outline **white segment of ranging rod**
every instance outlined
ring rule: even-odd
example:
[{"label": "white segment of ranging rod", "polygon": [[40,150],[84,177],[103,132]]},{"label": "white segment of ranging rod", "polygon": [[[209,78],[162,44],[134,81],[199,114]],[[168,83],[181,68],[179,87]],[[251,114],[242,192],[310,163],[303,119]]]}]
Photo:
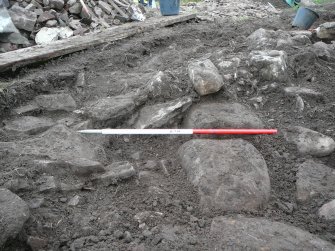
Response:
[{"label": "white segment of ranging rod", "polygon": [[175,134],[184,135],[192,135],[193,133],[193,129],[90,129],[86,130],[81,130],[77,132],[88,134],[99,134],[124,135],[126,134],[131,135],[177,135]]}]

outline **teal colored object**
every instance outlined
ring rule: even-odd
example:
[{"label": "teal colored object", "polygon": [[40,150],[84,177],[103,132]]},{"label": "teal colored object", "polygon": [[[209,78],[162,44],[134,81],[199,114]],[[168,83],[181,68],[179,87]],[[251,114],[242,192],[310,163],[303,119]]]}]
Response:
[{"label": "teal colored object", "polygon": [[319,16],[317,13],[310,9],[304,7],[300,7],[297,12],[292,24],[293,27],[298,27],[303,29],[308,30],[319,17]]},{"label": "teal colored object", "polygon": [[180,10],[180,0],[161,0],[159,1],[160,5],[160,11],[163,16],[178,15]]},{"label": "teal colored object", "polygon": [[297,2],[298,3],[301,1],[298,2],[294,0],[284,0],[289,6],[294,7],[296,4],[297,6]]}]

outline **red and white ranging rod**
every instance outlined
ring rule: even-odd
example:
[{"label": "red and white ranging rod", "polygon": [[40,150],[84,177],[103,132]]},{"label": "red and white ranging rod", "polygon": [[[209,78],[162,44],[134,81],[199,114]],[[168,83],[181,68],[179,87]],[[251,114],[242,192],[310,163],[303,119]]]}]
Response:
[{"label": "red and white ranging rod", "polygon": [[272,134],[276,134],[278,129],[89,129],[85,130],[81,130],[77,132],[88,134],[92,134],[115,135],[178,135],[176,134],[183,135],[194,135],[198,134],[217,135],[249,135]]}]

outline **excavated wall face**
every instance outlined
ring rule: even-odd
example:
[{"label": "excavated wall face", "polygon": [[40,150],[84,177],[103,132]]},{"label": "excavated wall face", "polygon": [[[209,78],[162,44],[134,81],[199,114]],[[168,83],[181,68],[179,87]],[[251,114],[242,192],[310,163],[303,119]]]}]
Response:
[{"label": "excavated wall face", "polygon": [[[184,23],[70,55],[42,65],[37,65],[1,75],[0,184],[0,230],[5,232],[5,239],[1,239],[3,250],[115,250],[239,250],[280,249],[297,250],[334,250],[335,231],[332,222],[334,211],[334,181],[335,155],[334,150],[335,124],[334,58],[329,44],[315,46],[314,38],[307,32],[291,31],[291,13],[268,15],[263,19],[234,20],[221,17],[214,22],[204,21]],[[128,136],[80,135],[76,130],[107,127],[120,128],[233,128],[279,128],[279,134],[272,136]],[[253,11],[258,14],[265,5],[255,2]],[[199,94],[195,87],[200,85],[211,92]],[[242,14],[254,3],[249,1],[245,8],[239,10]],[[233,6],[224,13],[232,13]],[[321,48],[330,54],[320,53]]]}]

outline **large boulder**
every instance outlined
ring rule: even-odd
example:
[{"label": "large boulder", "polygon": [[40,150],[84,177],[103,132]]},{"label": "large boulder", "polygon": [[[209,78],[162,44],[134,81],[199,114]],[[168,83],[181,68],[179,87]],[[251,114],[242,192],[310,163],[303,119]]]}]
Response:
[{"label": "large boulder", "polygon": [[285,51],[269,50],[264,50],[262,51],[252,51],[250,54],[250,58],[249,63],[252,68],[252,72],[258,72],[260,76],[263,80],[284,81],[287,79],[287,55]]},{"label": "large boulder", "polygon": [[299,153],[319,157],[330,155],[335,149],[335,141],[331,138],[320,133],[300,126],[296,126],[287,129],[283,131],[285,139],[289,142],[295,144]]},{"label": "large boulder", "polygon": [[297,179],[296,181],[297,197],[297,201],[304,202],[321,195],[327,198],[335,198],[335,173],[333,169],[327,166],[317,162],[309,160],[299,165],[297,174],[296,175]]},{"label": "large boulder", "polygon": [[270,194],[270,183],[267,166],[262,156],[253,145],[244,140],[238,139],[233,140],[192,140],[187,142],[181,146],[178,152],[181,162],[182,167],[186,170],[188,178],[192,184],[198,188],[200,199],[200,204],[204,211],[215,209],[221,209],[229,211],[254,210],[264,206],[268,201]]},{"label": "large boulder", "polygon": [[260,250],[283,251],[281,250],[292,251],[319,250],[328,251],[335,250],[335,246],[329,242],[325,241],[314,235],[308,232],[293,226],[278,222],[274,222],[263,218],[250,218],[238,215],[234,217],[217,217],[213,219],[210,231],[210,236],[212,245],[211,250]]},{"label": "large boulder", "polygon": [[188,66],[188,70],[189,76],[197,93],[202,96],[218,92],[224,85],[222,77],[219,73],[217,68],[215,66],[208,58],[204,60],[200,60],[192,61]]},{"label": "large boulder", "polygon": [[16,154],[42,156],[46,156],[54,160],[70,160],[74,158],[83,158],[91,160],[105,160],[105,153],[102,147],[92,143],[84,137],[63,125],[56,125],[47,131],[34,138],[15,142],[0,142],[0,151],[7,151]]},{"label": "large boulder", "polygon": [[211,103],[207,104],[202,104],[196,105],[191,108],[184,120],[183,124],[185,128],[262,128],[264,125],[260,118],[248,108],[238,103]]},{"label": "large boulder", "polygon": [[4,188],[0,188],[0,230],[1,234],[0,235],[0,248],[5,243],[7,239],[11,238],[15,238],[15,237],[21,230],[24,224],[30,216],[29,208],[27,204],[19,197],[10,191]]},{"label": "large boulder", "polygon": [[134,126],[136,128],[159,128],[165,125],[173,123],[175,118],[179,115],[187,110],[191,106],[192,102],[192,97],[184,97],[168,102],[145,107],[140,110],[138,118]]}]

